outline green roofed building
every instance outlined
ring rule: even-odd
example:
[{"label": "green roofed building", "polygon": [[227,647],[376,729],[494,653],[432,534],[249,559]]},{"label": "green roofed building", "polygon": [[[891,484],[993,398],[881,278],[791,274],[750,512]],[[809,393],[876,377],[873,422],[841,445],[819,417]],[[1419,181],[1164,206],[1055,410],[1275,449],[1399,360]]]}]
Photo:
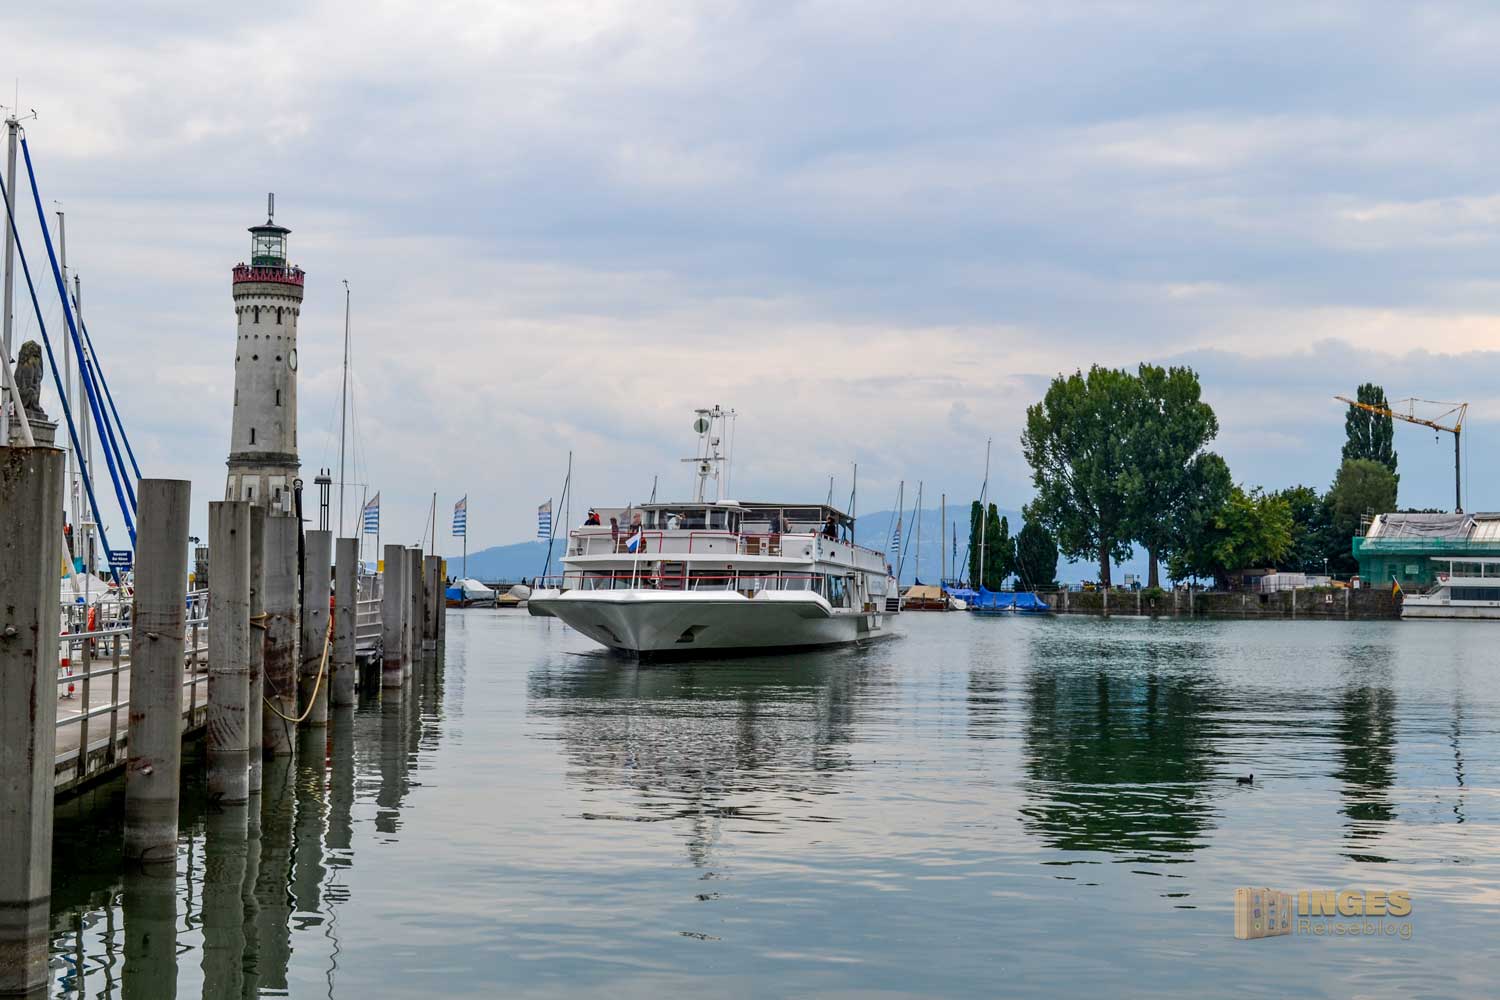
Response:
[{"label": "green roofed building", "polygon": [[1353,555],[1358,561],[1361,580],[1368,586],[1388,586],[1395,580],[1406,590],[1422,590],[1432,585],[1438,573],[1448,574],[1451,560],[1469,557],[1500,557],[1500,513],[1390,513],[1376,516],[1365,536],[1353,538]]}]

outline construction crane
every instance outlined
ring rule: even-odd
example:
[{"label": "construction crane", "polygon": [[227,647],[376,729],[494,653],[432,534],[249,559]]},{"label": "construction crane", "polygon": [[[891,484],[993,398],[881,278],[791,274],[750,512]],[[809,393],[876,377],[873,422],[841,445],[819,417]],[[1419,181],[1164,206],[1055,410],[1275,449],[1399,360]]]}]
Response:
[{"label": "construction crane", "polygon": [[[1410,398],[1398,401],[1393,407],[1379,407],[1342,396],[1333,397],[1356,408],[1376,414],[1428,427],[1437,431],[1450,432],[1453,436],[1455,453],[1455,513],[1462,513],[1461,471],[1461,435],[1468,404]],[[1416,415],[1416,406],[1418,404],[1448,408],[1434,419],[1426,419]],[[1442,422],[1452,417],[1451,425]],[[1404,405],[1404,412],[1396,407]]]}]

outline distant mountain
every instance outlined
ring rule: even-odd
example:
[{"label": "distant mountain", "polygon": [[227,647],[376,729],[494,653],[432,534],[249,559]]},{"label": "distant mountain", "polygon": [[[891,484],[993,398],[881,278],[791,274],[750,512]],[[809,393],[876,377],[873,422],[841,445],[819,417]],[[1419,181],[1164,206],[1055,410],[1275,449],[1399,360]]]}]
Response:
[{"label": "distant mountain", "polygon": [[[471,552],[468,556],[468,576],[483,581],[512,581],[541,575],[547,553],[546,542],[528,541]],[[902,532],[906,542],[906,556],[901,575],[903,585],[912,583],[919,577],[924,582],[937,582],[939,577],[941,516],[938,509],[920,511],[921,533],[920,567],[917,566],[917,539],[909,510],[904,516]],[[951,506],[947,511],[949,524],[947,545],[949,570],[957,562],[956,575],[963,576],[969,542],[968,507]],[[892,510],[860,514],[856,526],[856,542],[878,550],[888,550],[889,533],[894,522]],[[1097,579],[1097,566],[1091,563],[1070,563],[1059,560],[1058,575],[1062,582],[1075,582]],[[1134,573],[1145,579],[1147,567],[1144,552],[1137,547],[1137,557],[1115,567],[1115,582],[1122,582],[1125,573]],[[1012,535],[1019,533],[1023,523],[1019,511],[1001,509]],[[448,574],[456,577],[462,574],[462,556],[448,555]],[[563,546],[560,539],[554,542],[551,572],[557,573]],[[951,534],[957,529],[956,555]]]}]

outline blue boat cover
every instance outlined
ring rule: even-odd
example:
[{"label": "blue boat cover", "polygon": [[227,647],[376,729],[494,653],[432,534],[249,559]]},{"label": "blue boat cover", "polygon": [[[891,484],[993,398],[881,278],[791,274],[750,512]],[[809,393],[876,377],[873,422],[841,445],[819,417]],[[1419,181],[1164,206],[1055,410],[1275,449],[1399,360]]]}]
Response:
[{"label": "blue boat cover", "polygon": [[1033,592],[995,592],[982,587],[974,599],[970,600],[971,609],[985,611],[996,611],[1013,610],[1021,612],[1040,612],[1051,611],[1050,607]]},{"label": "blue boat cover", "polygon": [[964,587],[954,587],[946,586],[942,588],[944,592],[950,596],[967,601],[971,601],[978,596],[978,592],[970,588]]},{"label": "blue boat cover", "polygon": [[447,600],[461,601],[464,600],[464,592],[462,587],[454,586],[446,588],[445,595]]}]

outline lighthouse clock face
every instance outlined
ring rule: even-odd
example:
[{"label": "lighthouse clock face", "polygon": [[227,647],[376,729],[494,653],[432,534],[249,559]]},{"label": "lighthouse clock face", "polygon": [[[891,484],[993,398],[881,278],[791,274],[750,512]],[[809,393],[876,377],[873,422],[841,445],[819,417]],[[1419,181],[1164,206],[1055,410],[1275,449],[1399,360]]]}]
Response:
[{"label": "lighthouse clock face", "polygon": [[297,371],[298,361],[297,350],[294,348],[289,351],[288,360],[289,368],[293,371]]}]

